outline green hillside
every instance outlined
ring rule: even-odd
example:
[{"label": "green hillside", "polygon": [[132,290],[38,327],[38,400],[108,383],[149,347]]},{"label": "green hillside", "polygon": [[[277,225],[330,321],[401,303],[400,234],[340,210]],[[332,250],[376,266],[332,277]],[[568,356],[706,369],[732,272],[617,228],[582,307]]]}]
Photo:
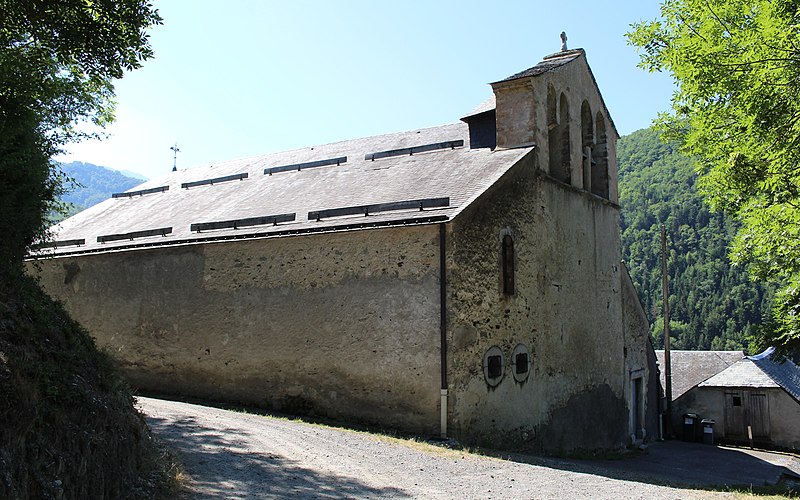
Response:
[{"label": "green hillside", "polygon": [[145,179],[132,177],[113,169],[82,162],[73,162],[59,165],[64,174],[75,181],[76,186],[62,197],[62,201],[72,204],[73,208],[69,213],[75,213],[110,198],[113,193],[125,191],[142,183]]},{"label": "green hillside", "polygon": [[692,160],[680,154],[675,146],[662,143],[654,129],[644,129],[621,138],[617,144],[620,202],[622,209],[622,237],[623,255],[652,324],[651,330],[657,349],[663,346],[663,326],[660,257],[660,225],[665,223],[668,237],[668,269],[672,340],[672,347],[678,349],[747,349],[748,337],[768,314],[772,288],[750,281],[746,269],[732,265],[727,256],[728,248],[737,228],[735,221],[720,213],[711,213],[695,189],[695,177]]}]

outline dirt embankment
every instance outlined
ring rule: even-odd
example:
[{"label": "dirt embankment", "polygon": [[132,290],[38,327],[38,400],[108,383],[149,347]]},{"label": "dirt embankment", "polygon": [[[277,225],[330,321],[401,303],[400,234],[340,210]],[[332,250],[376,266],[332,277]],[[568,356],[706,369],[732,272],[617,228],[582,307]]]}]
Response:
[{"label": "dirt embankment", "polygon": [[162,465],[163,454],[155,444],[141,416],[133,407],[130,391],[115,372],[108,358],[97,351],[89,334],[69,317],[60,305],[49,299],[30,278],[0,279],[0,498],[152,498],[159,495],[159,488],[168,485],[168,475]]}]

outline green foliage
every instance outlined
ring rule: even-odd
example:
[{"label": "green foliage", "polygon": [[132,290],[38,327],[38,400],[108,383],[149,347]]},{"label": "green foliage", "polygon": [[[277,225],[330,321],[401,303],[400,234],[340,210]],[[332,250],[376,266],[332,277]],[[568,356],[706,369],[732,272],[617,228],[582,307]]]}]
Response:
[{"label": "green foliage", "polygon": [[154,9],[142,0],[0,0],[0,479],[0,498],[153,498],[157,492],[147,475],[159,476],[158,455],[142,418],[133,407],[130,392],[88,335],[23,272],[23,257],[33,241],[43,239],[49,215],[60,207],[63,176],[50,159],[67,142],[85,136],[75,128],[81,121],[105,125],[113,116],[113,80],[152,55],[144,30],[161,20]]},{"label": "green foliage", "polygon": [[0,95],[0,232],[3,236],[0,245],[0,270],[10,269],[22,261],[29,243],[35,239],[43,239],[47,214],[57,208],[56,200],[61,191],[58,174],[51,170],[49,158],[53,151],[39,129],[37,116],[16,100]]},{"label": "green foliage", "polygon": [[761,344],[774,343],[785,346],[784,350],[778,355],[792,355],[796,361],[800,352],[800,280],[795,277],[790,282],[777,292],[773,304],[773,321],[770,329],[757,332],[757,341]]},{"label": "green foliage", "polygon": [[662,142],[656,129],[645,129],[621,138],[617,143],[623,255],[652,323],[651,334],[657,347],[663,347],[663,304],[662,300],[660,227],[663,223],[667,229],[672,347],[679,349],[704,349],[727,350],[749,349],[748,338],[755,335],[768,308],[771,288],[749,280],[746,269],[731,264],[727,258],[728,248],[737,228],[736,222],[720,213],[711,213],[696,188],[694,161],[679,152],[676,144]]},{"label": "green foliage", "polygon": [[699,186],[712,208],[724,210],[738,218],[742,224],[730,254],[735,263],[750,263],[755,276],[785,286],[775,304],[773,330],[760,337],[760,343],[775,343],[785,349],[800,342],[800,332],[791,326],[797,323],[786,315],[800,307],[799,297],[791,292],[792,284],[800,280],[800,105],[800,7],[794,0],[664,0],[659,20],[636,24],[628,35],[629,41],[641,50],[641,66],[652,71],[668,71],[674,76],[678,89],[673,97],[673,114],[660,116],[660,128],[679,140],[683,151],[698,158]]},{"label": "green foliage", "polygon": [[0,271],[19,266],[28,246],[35,240],[44,237],[48,214],[59,207],[61,175],[49,160],[65,143],[87,136],[76,128],[79,123],[88,121],[101,126],[113,118],[113,79],[122,77],[124,71],[139,67],[142,61],[152,56],[145,29],[160,22],[157,12],[143,0],[125,0],[93,2],[74,0],[0,0],[2,19],[0,26],[0,210]]}]

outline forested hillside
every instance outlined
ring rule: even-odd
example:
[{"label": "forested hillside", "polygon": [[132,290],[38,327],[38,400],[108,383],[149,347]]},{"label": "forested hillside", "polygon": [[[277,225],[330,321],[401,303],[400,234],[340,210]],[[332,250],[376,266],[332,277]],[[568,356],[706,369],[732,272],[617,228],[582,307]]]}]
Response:
[{"label": "forested hillside", "polygon": [[656,131],[647,128],[621,138],[617,143],[620,201],[622,208],[622,237],[623,255],[652,324],[651,332],[657,349],[663,347],[663,325],[661,279],[660,226],[666,224],[672,343],[674,349],[747,349],[748,337],[768,314],[772,289],[750,281],[746,269],[732,265],[727,257],[728,247],[737,227],[734,221],[720,213],[711,213],[696,190],[692,160],[679,153],[676,147],[661,142]]},{"label": "forested hillside", "polygon": [[128,176],[116,170],[83,162],[71,162],[60,166],[63,173],[68,177],[74,180],[77,184],[74,188],[62,196],[62,201],[72,204],[69,214],[73,214],[111,197],[112,193],[125,191],[145,181],[141,179]]}]

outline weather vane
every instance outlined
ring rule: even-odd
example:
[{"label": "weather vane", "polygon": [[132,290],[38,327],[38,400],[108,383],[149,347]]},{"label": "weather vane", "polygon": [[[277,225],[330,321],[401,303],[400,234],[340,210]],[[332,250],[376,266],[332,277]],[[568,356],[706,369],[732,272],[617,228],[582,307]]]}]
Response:
[{"label": "weather vane", "polygon": [[177,153],[181,151],[180,150],[177,145],[177,141],[173,146],[169,148],[169,149],[173,151],[173,167],[172,171],[177,171]]}]

